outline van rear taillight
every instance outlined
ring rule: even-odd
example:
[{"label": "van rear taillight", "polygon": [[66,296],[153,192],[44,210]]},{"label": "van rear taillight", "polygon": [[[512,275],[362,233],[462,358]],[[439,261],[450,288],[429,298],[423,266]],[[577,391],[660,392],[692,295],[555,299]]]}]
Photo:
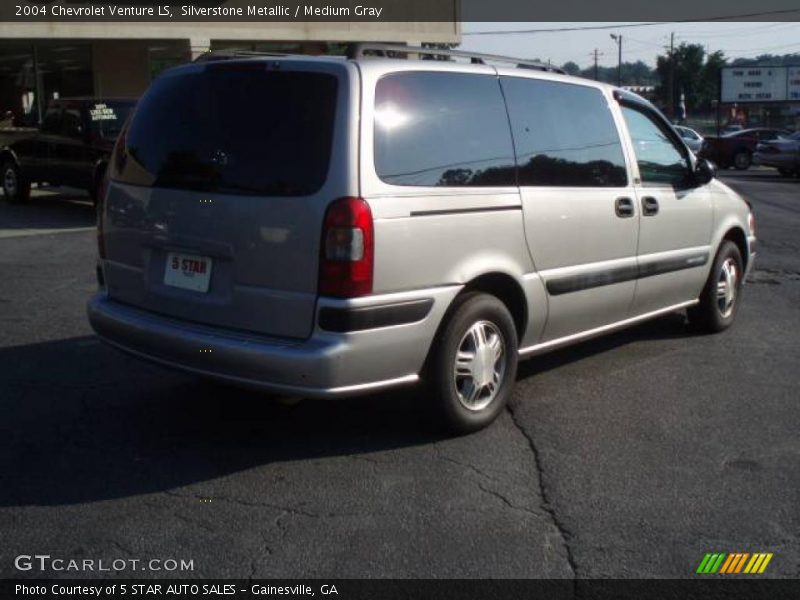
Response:
[{"label": "van rear taillight", "polygon": [[373,288],[374,236],[373,220],[370,208],[366,201],[361,198],[346,197],[336,200],[328,206],[323,226],[319,278],[319,293],[323,295],[346,298],[366,295],[371,293]]},{"label": "van rear taillight", "polygon": [[128,123],[126,123],[118,136],[113,149],[110,162],[100,180],[96,196],[96,222],[98,249],[98,254],[101,259],[106,259],[106,253],[104,229],[104,216],[106,201],[106,197],[108,193],[112,174],[112,170],[118,175],[124,168],[127,161],[127,133]]}]

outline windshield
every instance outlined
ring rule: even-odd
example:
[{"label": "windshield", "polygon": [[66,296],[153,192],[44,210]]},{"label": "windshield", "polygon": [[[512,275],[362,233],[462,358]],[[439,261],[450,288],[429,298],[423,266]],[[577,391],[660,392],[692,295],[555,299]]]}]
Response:
[{"label": "windshield", "polygon": [[264,62],[245,63],[211,63],[201,70],[190,69],[159,78],[141,100],[126,136],[127,155],[117,180],[137,185],[243,194],[288,196],[313,194],[326,180],[332,142],[338,78],[330,74],[298,71],[267,71]]}]

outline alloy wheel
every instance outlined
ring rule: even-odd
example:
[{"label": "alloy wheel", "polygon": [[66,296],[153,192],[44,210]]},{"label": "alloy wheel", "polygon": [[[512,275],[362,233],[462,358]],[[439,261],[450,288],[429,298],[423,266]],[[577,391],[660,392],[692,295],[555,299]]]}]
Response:
[{"label": "alloy wheel", "polygon": [[739,278],[739,268],[737,263],[734,259],[729,257],[723,263],[720,272],[717,284],[717,303],[720,314],[723,318],[727,318],[732,314],[736,300]]},{"label": "alloy wheel", "polygon": [[487,407],[496,397],[505,377],[507,361],[506,345],[502,334],[496,325],[488,321],[480,321],[473,324],[467,331],[459,344],[454,365],[454,378],[456,391],[459,402],[468,410],[479,411]]},{"label": "alloy wheel", "polygon": [[16,172],[12,166],[8,166],[3,173],[3,189],[7,198],[12,198],[16,196],[18,191],[18,181]]},{"label": "alloy wheel", "polygon": [[746,152],[738,152],[734,157],[734,163],[737,169],[747,169],[750,165],[751,160],[749,156]]}]

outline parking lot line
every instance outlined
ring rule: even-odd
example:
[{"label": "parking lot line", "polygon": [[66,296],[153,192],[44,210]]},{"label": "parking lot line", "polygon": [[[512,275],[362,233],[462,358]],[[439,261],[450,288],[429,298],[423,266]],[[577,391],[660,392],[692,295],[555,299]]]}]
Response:
[{"label": "parking lot line", "polygon": [[96,227],[80,227],[67,229],[62,228],[36,229],[24,229],[4,230],[0,229],[0,239],[29,236],[45,235],[93,231]]}]

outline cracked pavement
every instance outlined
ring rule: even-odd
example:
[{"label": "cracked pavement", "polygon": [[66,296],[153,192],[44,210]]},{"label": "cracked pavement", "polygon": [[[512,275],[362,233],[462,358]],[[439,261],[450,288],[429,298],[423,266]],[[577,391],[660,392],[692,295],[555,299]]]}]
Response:
[{"label": "cracked pavement", "polygon": [[[94,235],[84,230],[94,215],[85,201],[42,195],[24,209],[0,203],[0,231],[22,230],[25,235],[0,236],[0,445],[0,577],[41,575],[15,571],[12,560],[20,553],[69,558],[193,559],[195,570],[175,576],[252,578],[371,577],[501,578],[688,577],[707,551],[774,551],[768,575],[800,577],[800,416],[797,403],[800,311],[800,183],[757,170],[722,175],[754,203],[758,216],[759,258],[734,329],[717,337],[692,335],[679,314],[522,363],[512,404],[490,429],[462,438],[445,438],[427,421],[424,392],[415,389],[338,402],[308,401],[292,406],[138,362],[97,342],[85,321],[84,303],[94,289]],[[120,575],[162,577],[164,572],[127,572]]]}]

